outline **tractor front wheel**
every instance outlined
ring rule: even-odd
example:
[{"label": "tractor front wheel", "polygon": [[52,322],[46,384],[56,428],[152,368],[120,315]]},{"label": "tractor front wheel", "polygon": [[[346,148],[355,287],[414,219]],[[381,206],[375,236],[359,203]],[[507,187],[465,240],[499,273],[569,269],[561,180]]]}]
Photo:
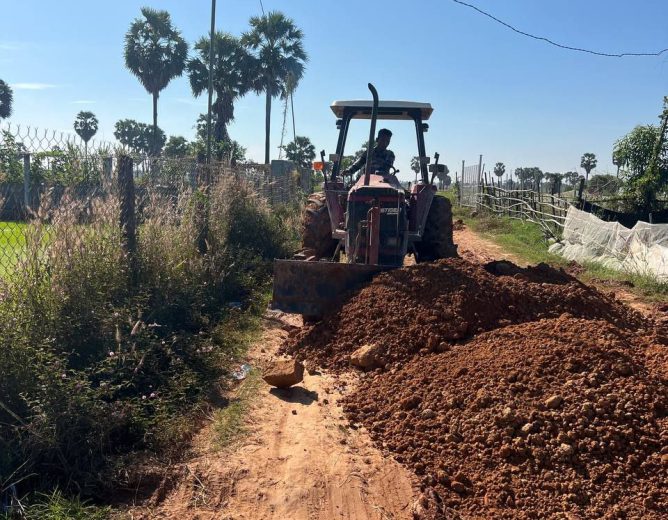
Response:
[{"label": "tractor front wheel", "polygon": [[457,257],[457,247],[454,243],[453,236],[452,204],[448,198],[438,195],[434,195],[428,214],[422,239],[421,241],[415,243],[415,247],[417,254],[416,260],[421,263],[424,262],[433,261],[444,258]]},{"label": "tractor front wheel", "polygon": [[302,226],[302,250],[303,254],[309,257],[313,256],[317,259],[326,258],[331,258],[336,250],[337,242],[332,236],[330,215],[327,208],[325,195],[322,191],[310,195],[303,213]]}]

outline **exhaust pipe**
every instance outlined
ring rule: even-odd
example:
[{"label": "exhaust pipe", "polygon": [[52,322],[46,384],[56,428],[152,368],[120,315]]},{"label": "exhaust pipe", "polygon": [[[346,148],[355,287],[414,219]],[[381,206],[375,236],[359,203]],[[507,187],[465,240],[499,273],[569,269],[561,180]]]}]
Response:
[{"label": "exhaust pipe", "polygon": [[375,133],[378,111],[378,106],[379,100],[377,91],[373,84],[368,83],[368,87],[372,94],[373,100],[371,119],[371,124],[368,145],[367,156],[365,170],[364,185],[368,186],[370,181],[371,167],[371,161],[375,140]]}]

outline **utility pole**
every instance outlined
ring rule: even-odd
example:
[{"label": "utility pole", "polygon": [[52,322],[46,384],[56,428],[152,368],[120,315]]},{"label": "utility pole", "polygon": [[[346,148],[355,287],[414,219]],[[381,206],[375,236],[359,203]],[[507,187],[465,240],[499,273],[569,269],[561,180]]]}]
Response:
[{"label": "utility pole", "polygon": [[213,84],[214,54],[214,42],[215,18],[216,0],[212,0],[211,5],[211,21],[210,38],[209,55],[208,100],[207,125],[207,165],[210,165],[211,161],[211,143],[212,131],[211,127]]}]

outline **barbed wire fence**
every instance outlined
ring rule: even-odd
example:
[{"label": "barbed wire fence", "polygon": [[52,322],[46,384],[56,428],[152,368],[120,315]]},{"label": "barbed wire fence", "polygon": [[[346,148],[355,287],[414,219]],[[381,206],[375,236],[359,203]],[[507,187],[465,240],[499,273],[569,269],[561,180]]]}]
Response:
[{"label": "barbed wire fence", "polygon": [[178,221],[185,205],[180,202],[209,187],[224,181],[243,183],[274,207],[298,202],[312,190],[310,171],[297,168],[291,161],[273,161],[271,165],[248,163],[232,165],[225,161],[218,161],[206,166],[193,157],[174,158],[152,157],[131,152],[118,145],[102,141],[83,142],[78,136],[26,126],[0,125],[0,290],[2,279],[27,262],[26,251],[42,250],[47,254],[56,254],[51,247],[55,234],[65,229],[70,236],[58,237],[65,250],[83,247],[90,233],[107,233],[112,241],[127,240],[126,234],[143,218],[143,214],[160,209],[170,221]]}]

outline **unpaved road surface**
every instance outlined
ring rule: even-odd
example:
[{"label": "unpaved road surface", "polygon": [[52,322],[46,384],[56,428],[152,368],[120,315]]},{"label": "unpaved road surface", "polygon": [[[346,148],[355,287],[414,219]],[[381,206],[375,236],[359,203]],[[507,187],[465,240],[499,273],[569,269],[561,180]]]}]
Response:
[{"label": "unpaved road surface", "polygon": [[[166,496],[152,507],[144,507],[130,512],[130,519],[252,520],[269,519],[311,520],[322,519],[378,520],[411,518],[411,506],[414,500],[414,483],[408,471],[373,447],[367,432],[350,427],[337,403],[338,399],[354,385],[354,381],[335,380],[331,376],[318,372],[305,375],[304,382],[289,390],[272,389],[262,381],[258,395],[246,417],[246,431],[234,445],[221,451],[213,447],[211,429],[205,427],[196,440],[196,455],[180,469],[181,479]],[[285,328],[298,325],[294,317],[274,314],[267,320],[262,338],[250,353],[250,364],[260,366],[273,357],[287,334]]]}]

